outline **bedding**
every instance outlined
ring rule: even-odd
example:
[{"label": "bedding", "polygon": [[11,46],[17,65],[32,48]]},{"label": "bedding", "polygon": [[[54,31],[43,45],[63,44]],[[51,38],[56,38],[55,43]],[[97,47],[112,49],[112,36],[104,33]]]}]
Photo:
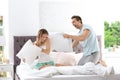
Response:
[{"label": "bedding", "polygon": [[[50,52],[50,56],[55,63],[56,64],[60,64],[68,66],[73,66],[77,64],[77,57],[75,56],[79,56],[73,52]],[[82,52],[81,55],[80,54],[79,59],[82,55]]]},{"label": "bedding", "polygon": [[[76,70],[78,69],[78,66],[71,66],[73,67],[69,66],[57,67],[52,66],[54,67],[49,67],[45,68],[41,71],[39,71],[35,69],[31,69],[31,66],[25,63],[20,62],[20,60],[16,55],[27,41],[30,39],[32,40],[30,41],[35,41],[36,37],[37,36],[14,36],[14,70],[15,75],[19,75],[15,77],[14,76],[14,80],[89,80],[87,79],[92,80],[120,80],[120,73],[117,73],[116,75],[116,71],[115,72],[115,74],[113,74],[114,70],[115,70],[117,70],[116,69],[112,67],[106,68],[100,67],[100,65],[95,66],[91,64],[91,67],[92,66],[96,67],[95,71],[94,69],[93,71],[93,67],[92,68],[88,68],[87,72],[85,74],[83,73],[85,72],[81,73],[82,71],[80,72],[80,73],[79,72],[80,70]],[[75,58],[75,62],[76,64],[79,60],[82,54],[77,54],[79,55],[74,55]],[[100,45],[100,50],[101,48],[101,36],[98,36],[98,40]],[[46,70],[50,70],[49,72],[47,71],[48,73],[43,73],[46,72]],[[86,69],[81,69],[83,68],[80,69],[83,70],[83,71]],[[74,73],[79,73],[78,75]],[[37,74],[37,73],[41,73],[42,74]],[[86,64],[86,65],[90,65],[90,64]],[[54,59],[56,59],[55,56]],[[97,73],[97,68],[98,70],[98,71]],[[103,73],[103,75],[100,74]],[[74,75],[72,75],[70,74],[74,74]],[[101,68],[101,71],[99,71],[100,70]],[[65,74],[63,75],[60,74]],[[89,66],[85,66],[87,67]],[[91,71],[92,69],[92,73]],[[91,73],[88,73],[89,72]],[[87,73],[89,74],[86,74]],[[38,75],[35,75],[36,74]]]},{"label": "bedding", "polygon": [[[40,70],[34,69],[36,68],[31,68],[31,66],[30,66],[26,63],[22,62],[17,68],[17,74],[20,76],[21,80],[29,80],[29,78],[36,80],[35,78],[39,79],[42,78],[40,79],[46,78],[50,78],[48,79],[53,78],[56,76],[62,75],[65,76],[65,75],[67,76],[72,75],[76,76],[77,75],[82,76],[80,75],[89,76],[91,75],[92,76],[99,76],[103,78],[107,78],[109,75],[113,75],[114,73],[114,68],[112,67],[103,67],[101,64],[95,65],[92,63],[91,62],[87,63],[83,66],[59,66],[61,67],[51,66],[47,67]],[[82,56],[82,54],[78,54],[70,53],[68,54],[73,56],[75,57],[73,58],[77,58]],[[56,54],[53,52],[52,52],[50,56],[53,57],[51,56],[55,57],[56,56],[53,56],[57,54],[57,51]],[[59,55],[60,53],[58,52]],[[26,74],[21,74],[24,73]],[[69,53],[65,53],[67,54]],[[79,59],[75,59],[77,60]]]},{"label": "bedding", "polygon": [[[22,78],[20,79],[23,80],[30,76],[34,77],[47,78],[51,78],[57,75],[67,75],[65,76],[70,75],[97,75],[102,77],[107,76],[111,74],[115,74],[114,73],[113,67],[108,67],[108,68],[101,66],[103,65],[97,64],[99,65],[94,65],[94,64],[90,62],[88,63],[87,63],[83,66],[62,66],[58,67],[52,66],[41,69],[42,70],[31,69],[29,65],[25,63],[23,63],[17,67],[17,71],[18,75]],[[24,73],[26,74],[21,74]]]},{"label": "bedding", "polygon": [[49,59],[45,58],[45,55],[43,58],[45,59],[43,61],[39,59],[35,59],[33,63],[29,66],[31,66],[31,68],[40,69],[40,67],[44,66],[42,65],[48,65],[46,64],[51,65],[52,65],[52,66],[57,64],[57,66],[62,66],[60,65],[69,66],[76,66],[80,58],[82,57],[83,53],[77,54],[76,54],[72,52],[71,53],[69,52],[70,53],[62,52],[50,52],[49,57],[51,58]]}]

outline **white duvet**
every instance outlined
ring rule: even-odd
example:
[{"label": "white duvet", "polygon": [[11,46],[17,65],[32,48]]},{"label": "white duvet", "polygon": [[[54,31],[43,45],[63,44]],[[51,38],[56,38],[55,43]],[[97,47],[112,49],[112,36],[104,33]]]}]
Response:
[{"label": "white duvet", "polygon": [[24,78],[29,76],[36,77],[46,77],[44,78],[48,77],[51,77],[55,75],[98,75],[102,76],[109,75],[114,73],[114,71],[113,67],[106,67],[108,68],[101,66],[103,65],[97,64],[99,65],[94,65],[93,63],[89,62],[82,66],[62,66],[58,67],[52,66],[41,69],[42,70],[31,69],[29,65],[24,63],[25,64],[22,64],[17,67],[17,72],[18,70],[17,74]]}]

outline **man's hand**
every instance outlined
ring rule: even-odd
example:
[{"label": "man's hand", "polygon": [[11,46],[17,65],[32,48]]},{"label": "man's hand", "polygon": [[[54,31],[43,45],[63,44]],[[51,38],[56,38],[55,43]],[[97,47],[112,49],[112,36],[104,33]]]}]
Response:
[{"label": "man's hand", "polygon": [[67,34],[63,34],[63,37],[66,38],[70,38],[70,35]]}]

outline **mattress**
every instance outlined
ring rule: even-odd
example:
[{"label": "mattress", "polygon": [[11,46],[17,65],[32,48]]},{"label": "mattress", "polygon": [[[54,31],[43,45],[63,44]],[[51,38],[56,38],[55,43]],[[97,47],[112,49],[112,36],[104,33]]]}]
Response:
[{"label": "mattress", "polygon": [[17,74],[21,80],[120,80],[120,72],[119,74],[117,69],[114,70],[117,70],[117,73],[110,75],[101,76],[99,75],[55,75],[51,77],[47,77],[33,76],[28,75],[26,74],[30,72],[30,71],[29,67],[24,68],[24,64],[22,68],[21,67],[17,67],[16,71],[17,69],[16,73],[17,71]]},{"label": "mattress", "polygon": [[35,77],[29,76],[25,78],[19,78],[22,80],[120,80],[120,74],[116,74],[114,75],[105,76],[103,77],[104,76],[92,75],[57,75],[53,77],[49,78]]},{"label": "mattress", "polygon": [[23,79],[26,80],[105,80],[105,77],[94,75],[56,75],[56,76],[49,78],[42,78],[38,77],[40,78],[36,77],[30,77]]}]

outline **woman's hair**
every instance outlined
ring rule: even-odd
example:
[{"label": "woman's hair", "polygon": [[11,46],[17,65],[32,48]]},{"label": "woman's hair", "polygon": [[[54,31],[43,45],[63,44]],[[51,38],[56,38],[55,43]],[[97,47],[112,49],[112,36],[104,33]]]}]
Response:
[{"label": "woman's hair", "polygon": [[38,32],[38,37],[37,35],[38,38],[42,37],[43,34],[48,34],[48,31],[45,29],[40,29]]},{"label": "woman's hair", "polygon": [[38,42],[40,38],[41,38],[43,34],[45,34],[49,35],[48,31],[45,29],[40,29],[38,32],[36,45],[39,46],[39,42]]},{"label": "woman's hair", "polygon": [[76,20],[81,22],[82,25],[82,18],[79,16],[75,15],[71,17],[71,19],[75,18]]}]

